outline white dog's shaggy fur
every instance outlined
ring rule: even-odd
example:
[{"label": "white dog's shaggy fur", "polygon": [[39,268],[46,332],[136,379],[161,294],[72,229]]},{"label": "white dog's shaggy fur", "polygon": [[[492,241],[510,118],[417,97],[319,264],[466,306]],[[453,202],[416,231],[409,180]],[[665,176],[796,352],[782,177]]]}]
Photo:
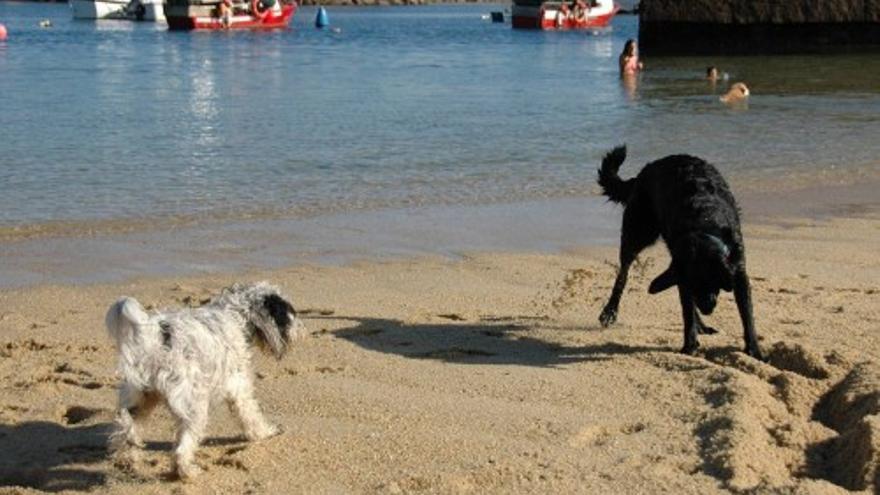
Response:
[{"label": "white dog's shaggy fur", "polygon": [[178,422],[177,445],[175,451],[176,470],[181,478],[189,478],[200,472],[193,457],[206,429],[210,408],[214,402],[225,399],[240,419],[246,436],[253,441],[276,435],[280,430],[265,420],[254,397],[250,345],[256,344],[281,359],[289,343],[303,328],[291,304],[272,286],[264,282],[251,285],[233,285],[202,307],[147,313],[134,298],[122,297],[108,309],[105,322],[119,352],[118,368],[121,378],[115,431],[110,438],[110,450],[115,453],[126,452],[130,446],[143,446],[135,428],[134,419],[145,417],[159,402],[164,401]]}]

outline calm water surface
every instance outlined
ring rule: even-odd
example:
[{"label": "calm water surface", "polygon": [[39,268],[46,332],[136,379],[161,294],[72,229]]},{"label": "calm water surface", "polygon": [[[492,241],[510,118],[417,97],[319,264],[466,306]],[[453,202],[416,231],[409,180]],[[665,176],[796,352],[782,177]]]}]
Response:
[{"label": "calm water surface", "polygon": [[[297,259],[332,259],[509,249],[557,249],[590,242],[614,242],[620,215],[595,194],[595,169],[604,152],[623,141],[630,145],[630,158],[623,174],[634,173],[643,162],[668,154],[686,152],[709,158],[731,181],[738,192],[880,180],[880,56],[857,56],[646,59],[647,68],[634,85],[621,84],[615,62],[625,40],[637,35],[637,18],[618,15],[611,29],[603,33],[522,31],[481,19],[504,5],[450,5],[386,8],[330,8],[330,21],[338,31],[313,29],[314,8],[301,8],[290,30],[266,32],[173,33],[162,25],[113,21],[72,21],[67,5],[0,1],[0,20],[11,33],[0,52],[0,286],[105,280],[152,274],[174,274],[283,265]],[[726,108],[717,101],[718,94],[737,79],[747,81],[754,94],[747,108]],[[731,78],[713,88],[701,78],[707,64],[715,64]],[[55,27],[39,29],[40,19],[51,19]]]},{"label": "calm water surface", "polygon": [[[72,21],[67,5],[0,2],[0,18],[11,34],[0,46],[0,227],[171,218],[299,217],[332,212],[432,204],[480,204],[590,194],[595,166],[605,149],[622,142],[630,143],[631,166],[668,153],[687,152],[705,156],[741,183],[787,174],[858,174],[878,167],[880,143],[880,56],[851,56],[645,60],[648,67],[634,88],[620,83],[615,62],[624,41],[637,34],[637,18],[619,15],[608,33],[522,31],[481,19],[481,15],[505,6],[479,5],[330,9],[331,23],[342,32],[313,30],[314,9],[301,8],[290,30],[262,33],[176,33],[148,23]],[[726,82],[713,89],[701,77],[708,63],[751,85],[754,95],[747,109],[727,109],[716,101]],[[41,30],[36,23],[51,18],[55,27]]]}]

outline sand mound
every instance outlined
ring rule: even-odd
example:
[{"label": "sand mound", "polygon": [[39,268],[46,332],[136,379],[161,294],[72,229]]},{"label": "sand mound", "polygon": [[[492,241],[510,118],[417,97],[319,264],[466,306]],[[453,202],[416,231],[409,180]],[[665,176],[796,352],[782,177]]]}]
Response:
[{"label": "sand mound", "polygon": [[822,399],[817,406],[815,417],[840,433],[839,437],[818,447],[828,461],[824,468],[828,478],[840,485],[852,490],[872,489],[876,492],[880,491],[880,404],[880,367],[873,363],[862,363],[854,367],[841,382],[834,386]]},{"label": "sand mound", "polygon": [[827,469],[829,476],[834,482],[851,490],[859,490],[872,489],[876,493],[880,492],[880,443],[880,416],[872,415],[864,418],[829,445],[831,453],[829,465]]},{"label": "sand mound", "polygon": [[730,369],[715,370],[708,382],[713,384],[703,391],[704,398],[715,408],[699,425],[696,432],[701,439],[701,450],[706,463],[703,469],[724,481],[726,487],[734,491],[743,491],[788,488],[793,486],[792,474],[806,464],[806,450],[808,445],[826,439],[832,434],[819,424],[791,413],[784,402],[777,399],[774,387],[759,377]]},{"label": "sand mound", "polygon": [[768,354],[768,360],[770,364],[782,370],[790,371],[809,378],[818,379],[824,379],[829,378],[830,374],[825,361],[822,357],[806,349],[802,345],[782,342],[777,342],[771,348]]},{"label": "sand mound", "polygon": [[718,350],[707,352],[707,359],[718,366],[705,371],[700,392],[712,409],[701,420],[695,432],[699,438],[704,471],[721,480],[726,488],[735,492],[827,492],[843,489],[878,489],[880,454],[880,368],[867,364],[854,367],[839,384],[834,385],[832,377],[844,375],[846,363],[831,355],[824,357],[807,346],[779,342],[770,347],[766,364],[736,352]]},{"label": "sand mound", "polygon": [[818,405],[815,416],[830,427],[838,431],[843,432],[857,425],[864,417],[880,413],[880,366],[872,363],[862,363],[854,367],[844,379],[830,390]]}]

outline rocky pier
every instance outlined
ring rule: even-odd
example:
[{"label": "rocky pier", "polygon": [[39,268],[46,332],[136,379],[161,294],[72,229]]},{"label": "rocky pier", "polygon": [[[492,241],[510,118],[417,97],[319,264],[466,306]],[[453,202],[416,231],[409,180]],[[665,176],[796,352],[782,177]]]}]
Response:
[{"label": "rocky pier", "polygon": [[645,55],[719,55],[847,52],[862,51],[880,52],[880,0],[642,0],[640,4],[639,46]]}]

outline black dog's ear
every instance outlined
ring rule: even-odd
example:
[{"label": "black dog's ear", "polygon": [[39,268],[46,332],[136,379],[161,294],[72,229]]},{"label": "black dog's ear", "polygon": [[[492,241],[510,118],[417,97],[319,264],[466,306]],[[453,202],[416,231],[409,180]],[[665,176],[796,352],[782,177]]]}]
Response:
[{"label": "black dog's ear", "polygon": [[653,280],[650,284],[648,290],[649,294],[655,294],[663,291],[673,286],[677,285],[678,281],[673,266],[671,265],[667,269]]}]

